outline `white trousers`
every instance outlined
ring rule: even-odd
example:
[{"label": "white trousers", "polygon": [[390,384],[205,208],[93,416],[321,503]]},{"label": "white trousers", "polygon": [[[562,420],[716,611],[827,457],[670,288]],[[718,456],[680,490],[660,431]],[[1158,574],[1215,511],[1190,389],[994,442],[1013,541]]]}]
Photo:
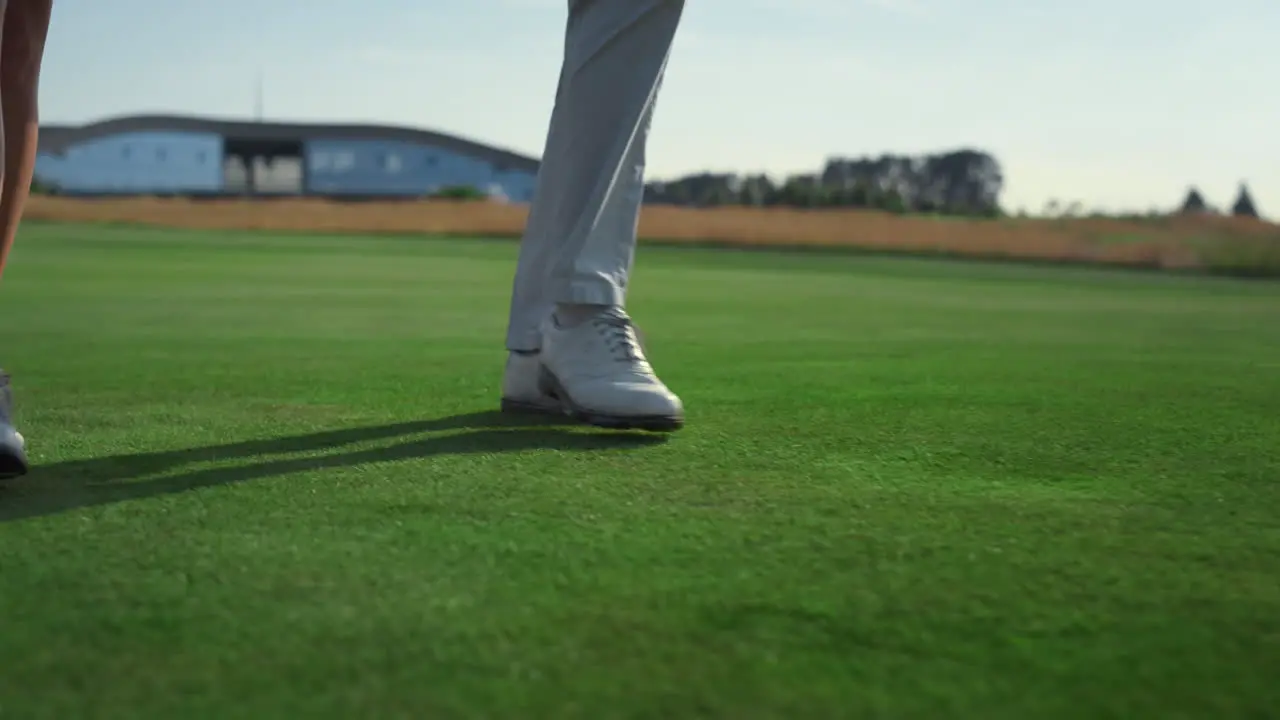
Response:
[{"label": "white trousers", "polygon": [[634,258],[638,220],[643,194],[646,142],[655,103],[684,4],[683,0],[570,0],[563,61],[556,98],[514,279],[507,338],[509,351],[540,350],[539,326],[559,302],[624,306],[628,280]]}]

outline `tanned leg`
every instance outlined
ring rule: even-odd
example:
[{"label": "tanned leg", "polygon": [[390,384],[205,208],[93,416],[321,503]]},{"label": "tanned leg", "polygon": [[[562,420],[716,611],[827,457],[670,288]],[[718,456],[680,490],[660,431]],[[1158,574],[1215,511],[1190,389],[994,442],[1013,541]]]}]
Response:
[{"label": "tanned leg", "polygon": [[[17,232],[32,178],[37,151],[38,123],[38,82],[52,8],[52,0],[0,0],[0,135],[4,136],[0,150],[0,263],[2,273]],[[22,475],[29,471],[24,438],[14,427],[11,391],[8,374],[0,369],[0,481]]]},{"label": "tanned leg", "polygon": [[3,121],[3,173],[0,194],[0,273],[2,273],[15,238],[29,190],[36,160],[38,131],[38,92],[40,72],[51,15],[53,0],[0,0],[0,5],[5,5],[0,33],[0,115]]}]

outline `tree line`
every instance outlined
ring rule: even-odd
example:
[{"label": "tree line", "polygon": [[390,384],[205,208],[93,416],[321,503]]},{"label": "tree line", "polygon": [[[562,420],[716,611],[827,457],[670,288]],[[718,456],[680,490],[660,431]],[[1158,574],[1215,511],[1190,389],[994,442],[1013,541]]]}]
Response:
[{"label": "tree line", "polygon": [[922,156],[884,155],[874,158],[831,158],[819,172],[792,175],[777,183],[766,175],[742,175],[731,173],[699,173],[676,179],[647,183],[644,198],[648,203],[701,207],[733,205],[767,207],[824,208],[866,208],[898,213],[911,212],[990,217],[1000,213],[999,196],[1003,186],[1003,176],[999,163],[990,154],[975,150],[960,150],[952,152]]}]

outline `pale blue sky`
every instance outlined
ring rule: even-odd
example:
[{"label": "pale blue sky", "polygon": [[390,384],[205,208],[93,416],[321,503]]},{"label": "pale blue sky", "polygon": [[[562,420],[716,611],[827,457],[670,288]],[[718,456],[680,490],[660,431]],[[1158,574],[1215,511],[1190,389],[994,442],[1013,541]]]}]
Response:
[{"label": "pale blue sky", "polygon": [[[1240,180],[1248,180],[1264,214],[1280,215],[1280,0],[689,0],[651,137],[650,174],[653,178],[706,169],[782,173],[816,170],[829,154],[918,153],[971,145],[994,152],[1006,170],[1005,206],[1039,210],[1049,197],[1112,209],[1173,205],[1193,182],[1216,204],[1229,204]],[[565,0],[57,0],[42,89],[44,120],[70,123],[151,110],[247,117],[252,114],[256,72],[264,69],[267,119],[378,121],[444,130],[539,155],[558,70]]]}]

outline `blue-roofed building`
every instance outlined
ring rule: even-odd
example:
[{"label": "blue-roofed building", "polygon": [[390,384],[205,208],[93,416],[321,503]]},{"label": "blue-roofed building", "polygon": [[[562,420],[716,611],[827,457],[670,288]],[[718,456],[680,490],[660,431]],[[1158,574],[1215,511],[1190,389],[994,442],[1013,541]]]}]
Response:
[{"label": "blue-roofed building", "polygon": [[449,187],[466,186],[516,203],[532,200],[538,159],[451,135],[403,127],[231,121],[179,116],[131,116],[79,126],[48,125],[41,128],[35,177],[41,184],[65,195],[308,195],[357,198],[424,197]]}]

